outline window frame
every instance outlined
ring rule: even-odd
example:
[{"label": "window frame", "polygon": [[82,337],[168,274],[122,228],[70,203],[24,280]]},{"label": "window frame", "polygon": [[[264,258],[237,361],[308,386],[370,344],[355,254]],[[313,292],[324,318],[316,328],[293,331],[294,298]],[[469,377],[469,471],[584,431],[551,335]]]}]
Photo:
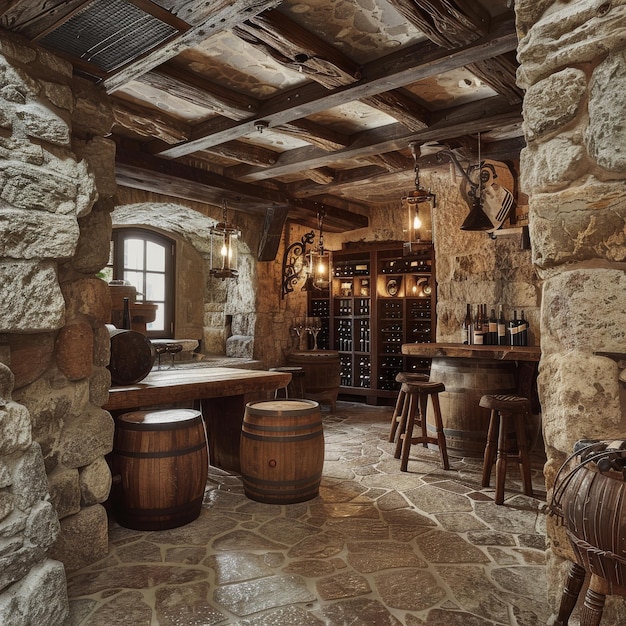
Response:
[{"label": "window frame", "polygon": [[[129,239],[138,239],[144,241],[144,265],[143,270],[131,270],[144,275],[143,280],[145,286],[145,275],[151,271],[146,264],[146,243],[150,242],[165,248],[165,266],[163,272],[165,277],[163,310],[164,330],[146,330],[147,336],[153,338],[173,338],[175,330],[175,264],[176,244],[174,240],[160,233],[148,229],[133,227],[113,228],[111,240],[113,248],[112,255],[112,266],[114,279],[121,280],[124,276],[124,242]],[[137,289],[142,295],[138,297],[138,301],[144,301],[144,289]]]}]

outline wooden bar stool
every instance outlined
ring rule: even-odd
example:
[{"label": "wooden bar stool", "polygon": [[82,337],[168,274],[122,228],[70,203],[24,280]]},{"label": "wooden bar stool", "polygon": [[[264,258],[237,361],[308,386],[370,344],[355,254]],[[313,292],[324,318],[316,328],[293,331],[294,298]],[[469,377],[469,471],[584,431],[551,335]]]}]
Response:
[{"label": "wooden bar stool", "polygon": [[[487,488],[490,483],[491,472],[494,461],[496,462],[496,481],[495,504],[503,505],[507,463],[509,457],[515,457],[519,464],[523,483],[524,493],[529,496],[533,496],[525,422],[530,412],[530,402],[527,398],[515,395],[483,395],[479,403],[480,407],[491,409],[491,414],[483,463],[482,486]],[[508,436],[511,429],[515,436],[515,441],[511,440]]]},{"label": "wooden bar stool", "polygon": [[[444,391],[446,386],[442,383],[427,381],[403,382],[400,390],[405,396],[404,405],[408,398],[408,406],[405,425],[401,419],[400,426],[400,435],[397,442],[395,458],[401,458],[401,471],[407,471],[407,468],[411,445],[421,443],[426,447],[430,444],[438,445],[444,470],[449,468],[449,463],[438,394]],[[428,436],[426,420],[427,408],[429,396],[431,399],[435,422],[437,436]],[[421,436],[413,437],[413,430],[416,421],[421,427]]]},{"label": "wooden bar stool", "polygon": [[304,399],[305,395],[304,386],[304,381],[305,373],[303,367],[293,366],[271,367],[269,371],[275,372],[290,373],[292,376],[291,380],[286,387],[276,389],[274,396],[276,399],[281,391],[285,398],[289,398]]},{"label": "wooden bar stool", "polygon": [[[409,399],[401,386],[397,399],[391,421],[391,428],[389,438],[389,442],[394,442],[398,431],[398,426],[400,426],[400,432],[404,432],[409,405]],[[400,383],[423,382],[429,380],[428,374],[401,372],[395,376],[396,382]]]}]

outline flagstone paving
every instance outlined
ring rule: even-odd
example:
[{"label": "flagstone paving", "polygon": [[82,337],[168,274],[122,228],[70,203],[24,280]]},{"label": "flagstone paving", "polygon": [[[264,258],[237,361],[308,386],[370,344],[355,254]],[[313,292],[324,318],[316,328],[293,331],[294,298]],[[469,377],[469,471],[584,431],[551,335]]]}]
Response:
[{"label": "flagstone paving", "polygon": [[319,497],[304,503],[271,506],[247,499],[239,476],[211,467],[200,518],[182,527],[164,531],[145,532],[127,529],[111,522],[109,556],[67,577],[71,612],[69,626],[199,626],[231,624],[242,626],[388,626],[537,626],[548,621],[545,572],[545,490],[542,473],[543,457],[534,454],[532,475],[537,498],[524,497],[516,465],[510,464],[504,506],[494,505],[494,488],[481,488],[481,459],[451,458],[451,470],[442,470],[437,452],[413,445],[408,473],[399,472],[400,461],[393,458],[395,445],[387,442],[391,409],[339,401],[334,415],[323,411],[326,458]]}]

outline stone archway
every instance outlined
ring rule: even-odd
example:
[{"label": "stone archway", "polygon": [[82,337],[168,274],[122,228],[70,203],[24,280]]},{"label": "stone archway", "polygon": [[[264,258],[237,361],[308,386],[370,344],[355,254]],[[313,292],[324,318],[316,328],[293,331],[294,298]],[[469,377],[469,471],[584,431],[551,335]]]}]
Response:
[{"label": "stone archway", "polygon": [[[202,353],[252,358],[254,329],[256,324],[256,272],[251,251],[244,241],[238,240],[239,276],[237,280],[220,280],[210,276],[210,229],[219,221],[180,204],[165,202],[143,202],[119,206],[112,213],[113,228],[124,226],[143,227],[160,231],[181,244],[177,260],[180,264],[184,264],[186,280],[177,280],[177,317],[180,322],[180,331],[176,331],[177,338],[182,338],[183,329],[193,329],[194,325],[189,323],[198,313],[186,310],[185,303],[195,302],[192,291],[202,284],[200,335]],[[198,259],[202,267],[195,267],[194,258]],[[197,277],[193,280],[189,280],[191,272]]]}]

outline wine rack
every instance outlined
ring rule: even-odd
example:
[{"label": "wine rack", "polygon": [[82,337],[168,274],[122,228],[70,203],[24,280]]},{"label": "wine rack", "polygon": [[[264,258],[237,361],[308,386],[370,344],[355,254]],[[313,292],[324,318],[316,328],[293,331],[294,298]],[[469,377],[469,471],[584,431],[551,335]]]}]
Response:
[{"label": "wine rack", "polygon": [[429,373],[430,360],[402,355],[401,348],[404,343],[435,341],[436,324],[435,273],[432,244],[422,244],[413,248],[410,256],[403,256],[402,242],[367,247],[346,249],[332,253],[332,278],[328,294],[309,296],[308,315],[320,317],[328,330],[322,345],[323,330],[318,338],[319,348],[339,351],[341,375],[340,393],[346,396],[365,396],[368,403],[392,403],[395,399],[398,387],[395,378],[398,372],[405,371]]}]

